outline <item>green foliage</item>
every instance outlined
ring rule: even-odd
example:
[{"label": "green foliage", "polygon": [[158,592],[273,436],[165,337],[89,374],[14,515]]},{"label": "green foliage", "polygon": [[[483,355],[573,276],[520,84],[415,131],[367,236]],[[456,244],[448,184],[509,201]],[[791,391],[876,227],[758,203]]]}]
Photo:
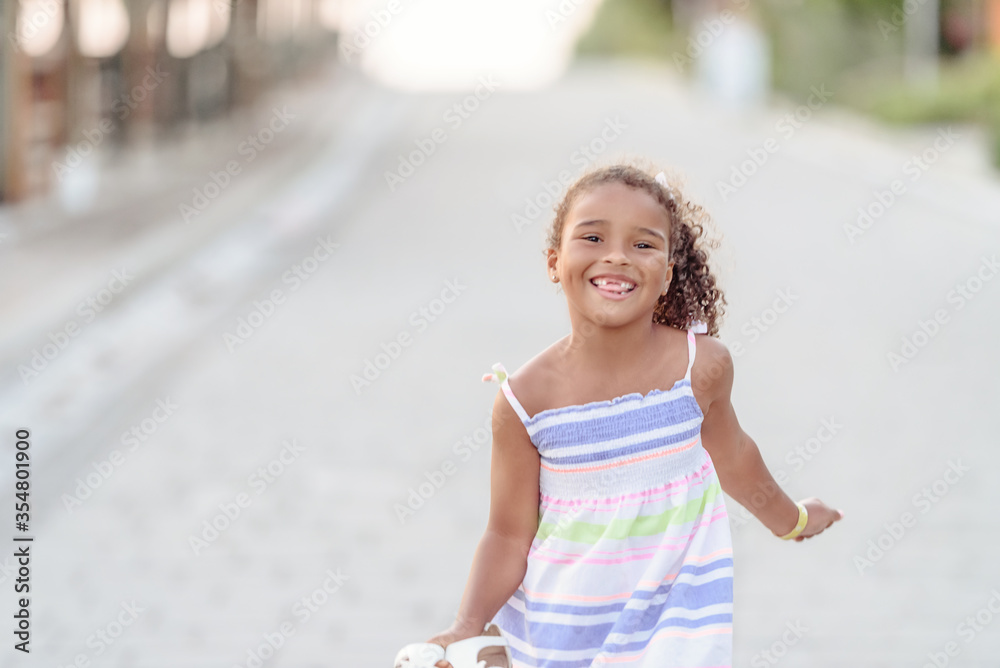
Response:
[{"label": "green foliage", "polygon": [[577,54],[608,56],[614,55],[666,57],[676,49],[679,42],[675,35],[669,9],[669,0],[605,0],[598,10],[590,30],[577,44]]},{"label": "green foliage", "polygon": [[934,88],[919,88],[902,84],[884,86],[864,100],[859,95],[858,105],[884,121],[896,123],[936,123],[954,121],[982,123],[990,129],[992,158],[995,165],[1000,167],[1000,57],[981,54],[964,58],[954,63],[942,63],[938,86]]},{"label": "green foliage", "polygon": [[902,6],[902,0],[840,0],[840,4],[846,9],[856,16],[863,18],[885,18],[891,15],[892,11]]},{"label": "green foliage", "polygon": [[865,61],[873,49],[879,49],[881,45],[873,41],[873,33],[877,34],[874,20],[858,18],[845,9],[841,3],[827,0],[809,0],[797,6],[763,5],[761,11],[770,40],[773,56],[773,81],[776,88],[796,97],[806,96],[812,86],[825,84],[834,89],[841,72],[852,69]]}]

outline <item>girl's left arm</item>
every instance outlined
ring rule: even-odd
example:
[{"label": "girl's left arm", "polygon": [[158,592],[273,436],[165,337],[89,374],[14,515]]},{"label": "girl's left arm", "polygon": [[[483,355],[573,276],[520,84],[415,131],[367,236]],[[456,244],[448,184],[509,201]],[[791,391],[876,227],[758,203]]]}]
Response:
[{"label": "girl's left arm", "polygon": [[[701,336],[699,341],[696,363],[692,371],[692,382],[708,406],[701,428],[702,443],[711,457],[724,491],[753,514],[763,524],[777,536],[785,535],[797,525],[799,513],[794,501],[780,488],[767,468],[756,444],[739,425],[731,400],[734,373],[732,357],[724,344],[713,337]],[[843,517],[843,512],[831,508],[815,497],[801,500],[808,512],[808,521],[805,528],[795,540],[799,541],[818,534]]]}]

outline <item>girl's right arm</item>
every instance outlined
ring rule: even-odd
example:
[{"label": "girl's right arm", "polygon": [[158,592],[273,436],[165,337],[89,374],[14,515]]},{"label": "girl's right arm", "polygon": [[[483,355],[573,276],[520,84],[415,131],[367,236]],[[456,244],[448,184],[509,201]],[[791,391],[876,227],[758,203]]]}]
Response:
[{"label": "girl's right arm", "polygon": [[[500,390],[494,404],[492,418],[491,498],[488,524],[475,554],[470,574],[456,619],[449,628],[427,641],[447,647],[449,643],[481,634],[488,623],[522,583],[527,567],[527,555],[538,528],[540,463],[538,451],[531,442],[523,424]],[[438,666],[447,667],[449,663],[441,661]]]}]

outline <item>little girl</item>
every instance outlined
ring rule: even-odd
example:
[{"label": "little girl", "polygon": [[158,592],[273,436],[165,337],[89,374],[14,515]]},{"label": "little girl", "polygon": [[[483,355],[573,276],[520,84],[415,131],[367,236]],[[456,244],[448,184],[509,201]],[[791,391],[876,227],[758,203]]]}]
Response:
[{"label": "little girl", "polygon": [[502,384],[494,403],[490,515],[455,622],[427,642],[442,646],[483,633],[486,623],[496,624],[509,645],[515,668],[583,668],[606,665],[652,668],[714,668],[732,665],[733,557],[729,522],[722,490],[751,511],[777,537],[799,541],[819,534],[844,515],[812,497],[796,504],[775,483],[754,441],[742,430],[730,401],[734,365],[726,346],[716,338],[725,301],[708,266],[702,227],[709,219],[703,208],[688,201],[666,176],[628,164],[592,169],[570,188],[557,208],[546,251],[549,279],[563,286],[573,330],[508,376],[500,363],[485,378]]}]

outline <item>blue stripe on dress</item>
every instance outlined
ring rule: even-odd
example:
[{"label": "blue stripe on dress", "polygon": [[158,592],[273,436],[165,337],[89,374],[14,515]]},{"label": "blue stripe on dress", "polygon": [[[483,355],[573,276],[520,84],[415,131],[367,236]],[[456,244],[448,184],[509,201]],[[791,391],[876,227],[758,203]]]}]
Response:
[{"label": "blue stripe on dress", "polygon": [[[526,608],[531,612],[543,612],[580,615],[594,615],[623,610],[626,605],[625,601],[596,605],[561,603],[549,603],[527,599],[522,589],[517,589],[513,597],[523,602]],[[681,568],[679,575],[690,575],[699,576],[719,569],[733,566],[733,561],[731,557],[724,557],[704,565],[688,565]],[[671,589],[672,583],[663,583],[655,590],[637,590],[631,594],[631,600],[651,599],[656,596],[663,595]],[[723,601],[711,601],[693,606],[673,606],[688,609],[696,609],[703,606],[718,603]]]},{"label": "blue stripe on dress", "polygon": [[[732,602],[732,578],[728,577],[699,585],[678,586],[683,596],[693,595],[708,601],[701,605],[690,607],[668,602],[643,610],[625,610],[616,621],[593,624],[530,622],[527,626],[534,649],[557,649],[565,651],[576,651],[594,649],[620,651],[633,651],[644,648],[648,643],[650,637],[663,628],[671,627],[692,630],[720,624],[732,624],[732,612],[714,613],[695,619],[677,616],[663,617],[663,610],[668,607],[674,608],[693,609]],[[506,603],[499,617],[513,628],[524,628],[524,615]],[[613,643],[606,641],[610,633],[641,634],[641,638],[627,643]]]},{"label": "blue stripe on dress", "polygon": [[531,435],[532,442],[543,446],[548,450],[608,440],[619,437],[624,433],[631,435],[657,428],[669,427],[692,421],[701,422],[700,408],[696,407],[696,400],[691,395],[681,395],[670,401],[636,407],[629,413],[597,416],[582,414],[576,420],[554,423],[536,430]]},{"label": "blue stripe on dress", "polygon": [[[654,437],[626,446],[613,446],[604,450],[599,450],[568,456],[557,456],[547,455],[546,463],[551,466],[555,466],[582,463],[593,463],[616,459],[626,456],[669,448],[691,440],[700,433],[700,428],[696,426],[690,429],[665,437]],[[642,434],[635,435],[641,439]]]}]

